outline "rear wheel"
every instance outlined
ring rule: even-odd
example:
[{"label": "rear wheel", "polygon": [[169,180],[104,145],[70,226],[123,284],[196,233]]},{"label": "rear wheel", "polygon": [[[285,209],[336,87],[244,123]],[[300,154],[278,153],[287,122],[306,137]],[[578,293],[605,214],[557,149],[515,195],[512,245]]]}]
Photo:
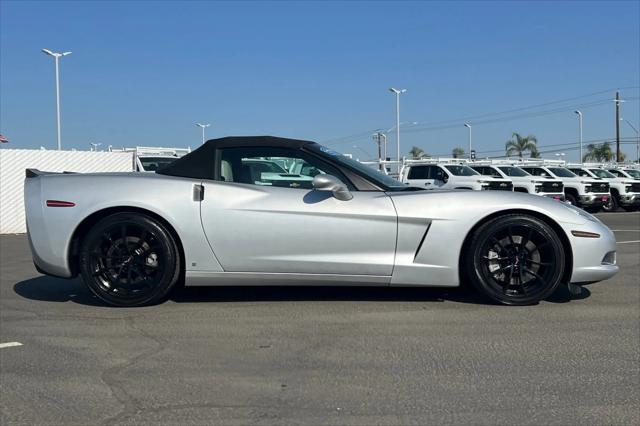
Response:
[{"label": "rear wheel", "polygon": [[489,298],[500,303],[510,305],[528,305],[537,303],[552,294],[562,281],[565,265],[565,256],[562,244],[556,233],[547,223],[533,216],[512,214],[495,218],[480,226],[473,234],[469,247],[466,265],[463,266],[467,276],[476,289]]},{"label": "rear wheel", "polygon": [[178,279],[180,271],[180,255],[173,237],[157,220],[141,214],[129,213],[117,213],[100,220],[88,233],[81,244],[80,261],[80,270],[85,283],[97,297],[109,304],[117,306],[140,306],[159,302],[165,297]]}]

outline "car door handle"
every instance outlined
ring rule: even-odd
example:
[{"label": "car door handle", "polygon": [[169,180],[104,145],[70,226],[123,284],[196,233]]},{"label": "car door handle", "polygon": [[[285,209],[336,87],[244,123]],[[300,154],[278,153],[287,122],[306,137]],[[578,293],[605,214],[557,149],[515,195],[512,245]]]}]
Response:
[{"label": "car door handle", "polygon": [[426,182],[425,185],[426,186],[431,185],[431,183],[430,182]]},{"label": "car door handle", "polygon": [[202,201],[204,198],[204,186],[199,184],[194,184],[193,189],[193,201]]}]

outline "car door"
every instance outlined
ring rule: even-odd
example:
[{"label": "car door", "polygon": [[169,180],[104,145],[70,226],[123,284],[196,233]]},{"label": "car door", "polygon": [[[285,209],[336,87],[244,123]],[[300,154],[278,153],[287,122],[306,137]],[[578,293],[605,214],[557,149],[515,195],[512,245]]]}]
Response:
[{"label": "car door", "polygon": [[443,187],[448,183],[449,177],[447,173],[442,167],[438,166],[430,166],[429,176],[432,178],[434,187]]},{"label": "car door", "polygon": [[425,165],[415,165],[410,167],[407,179],[409,183],[415,186],[424,186],[425,188],[429,188],[433,186],[434,181],[429,175],[429,173],[431,166]]},{"label": "car door", "polygon": [[[357,191],[337,168],[297,149],[273,148],[234,148],[221,149],[216,158],[220,169],[218,181],[203,181],[204,194],[201,206],[202,226],[217,259],[225,271],[248,272],[326,274],[390,276],[393,268],[397,227],[396,212],[390,198],[382,191]],[[313,177],[321,172],[336,176],[351,187],[353,198],[347,201],[337,200],[331,192],[313,190],[312,185]],[[264,167],[265,161],[279,165],[266,172],[256,171],[257,159]]]}]

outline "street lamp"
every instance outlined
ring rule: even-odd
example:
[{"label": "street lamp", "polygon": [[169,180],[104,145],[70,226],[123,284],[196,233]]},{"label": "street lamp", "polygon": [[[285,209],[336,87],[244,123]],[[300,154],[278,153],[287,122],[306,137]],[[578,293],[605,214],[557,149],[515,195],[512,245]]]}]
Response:
[{"label": "street lamp", "polygon": [[469,155],[469,160],[471,160],[472,142],[472,127],[470,123],[465,123],[464,126],[468,128],[468,138],[469,152],[468,157]]},{"label": "street lamp", "polygon": [[396,95],[396,136],[397,152],[398,170],[399,174],[401,167],[400,161],[401,163],[400,150],[400,94],[406,93],[407,89],[397,89],[392,87],[388,90]]},{"label": "street lamp", "polygon": [[202,130],[202,144],[206,143],[205,142],[205,129],[208,127],[210,127],[210,124],[208,123],[206,124],[196,123],[196,126],[201,128]]},{"label": "street lamp", "polygon": [[62,149],[61,138],[60,111],[60,95],[59,72],[59,59],[72,53],[69,51],[61,53],[53,52],[48,49],[42,49],[42,52],[50,56],[54,57],[55,61],[55,67],[56,89],[56,106],[57,128],[57,149],[60,150]]},{"label": "street lamp", "polygon": [[637,162],[639,162],[640,164],[640,132],[627,120],[623,118],[620,118],[620,121],[624,121],[625,122],[633,129],[636,134],[637,140],[637,145],[636,149],[637,153]]},{"label": "street lamp", "polygon": [[581,111],[575,109],[574,113],[577,114],[579,121],[579,147],[580,163],[584,162],[583,161],[583,115]]}]

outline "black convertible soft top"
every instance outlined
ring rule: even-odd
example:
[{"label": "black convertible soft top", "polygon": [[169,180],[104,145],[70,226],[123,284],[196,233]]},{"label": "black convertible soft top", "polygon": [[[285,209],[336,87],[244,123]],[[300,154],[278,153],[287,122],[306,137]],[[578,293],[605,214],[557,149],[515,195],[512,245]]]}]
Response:
[{"label": "black convertible soft top", "polygon": [[303,146],[314,142],[308,141],[268,136],[233,136],[209,140],[197,149],[155,172],[159,174],[202,179],[211,179],[213,175],[216,149],[234,147],[271,147],[299,149]]}]

